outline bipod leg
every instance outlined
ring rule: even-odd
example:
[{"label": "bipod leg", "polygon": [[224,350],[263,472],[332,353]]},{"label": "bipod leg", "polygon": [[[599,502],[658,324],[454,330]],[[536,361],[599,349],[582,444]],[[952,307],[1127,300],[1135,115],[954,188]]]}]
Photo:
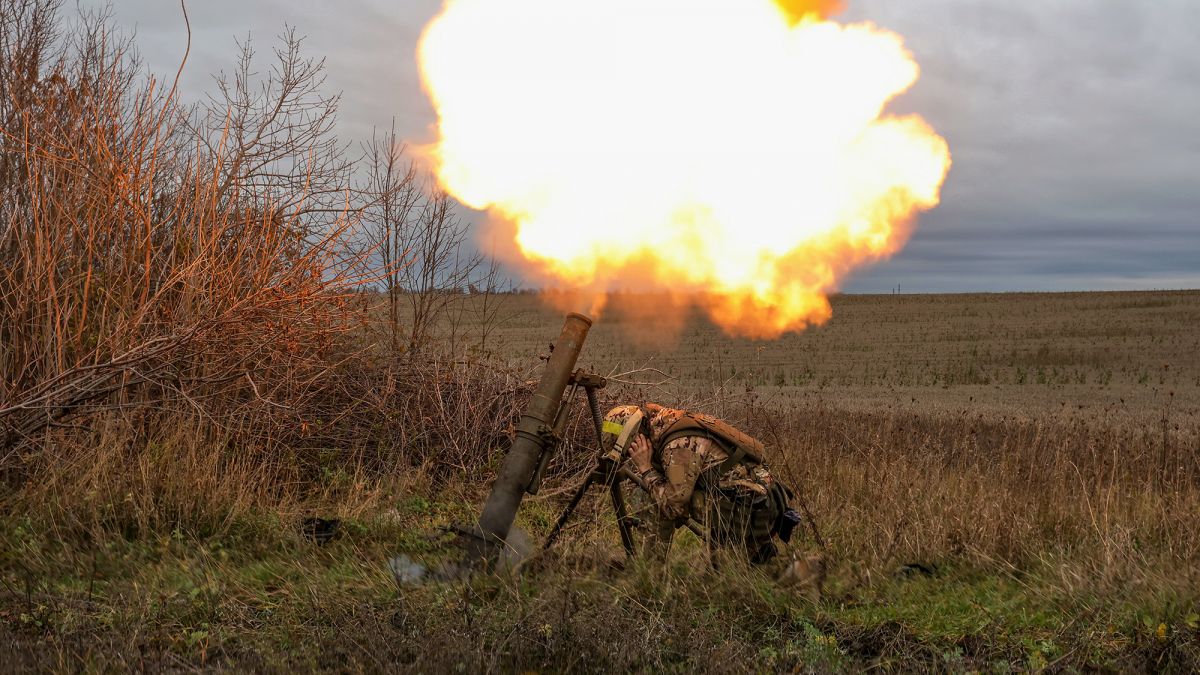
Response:
[{"label": "bipod leg", "polygon": [[588,405],[592,418],[597,440],[597,448],[599,452],[603,452],[603,418],[594,386],[586,386],[585,391]]},{"label": "bipod leg", "polygon": [[571,500],[555,524],[545,541],[542,548],[543,551],[548,550],[553,544],[579,504],[589,489],[596,479],[596,472],[592,472],[588,476],[577,489]]},{"label": "bipod leg", "polygon": [[622,491],[622,481],[615,477],[608,483],[619,530],[622,545],[628,558],[632,558],[635,554],[631,523],[628,516]]}]

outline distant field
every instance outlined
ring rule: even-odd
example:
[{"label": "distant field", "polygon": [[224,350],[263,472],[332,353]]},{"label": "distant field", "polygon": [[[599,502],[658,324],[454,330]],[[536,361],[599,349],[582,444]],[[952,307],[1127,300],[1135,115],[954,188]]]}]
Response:
[{"label": "distant field", "polygon": [[[744,393],[749,389],[779,402],[814,398],[849,409],[954,410],[1022,416],[1089,416],[1122,423],[1161,425],[1163,415],[1194,439],[1200,415],[1200,291],[1160,292],[927,295],[843,295],[833,298],[833,317],[828,324],[768,342],[729,337],[700,315],[690,312],[682,323],[656,320],[640,310],[654,299],[615,297],[595,324],[580,362],[606,374],[650,366],[664,372],[671,380],[643,393],[649,398],[693,400],[699,395]],[[556,335],[563,314],[535,295],[507,296],[489,346],[516,363],[526,363]],[[644,380],[664,379],[654,373],[643,373]]]}]

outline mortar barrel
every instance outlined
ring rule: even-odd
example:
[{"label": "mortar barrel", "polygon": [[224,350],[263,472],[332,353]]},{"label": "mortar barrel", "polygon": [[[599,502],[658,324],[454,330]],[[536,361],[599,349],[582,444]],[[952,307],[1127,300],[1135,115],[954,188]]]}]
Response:
[{"label": "mortar barrel", "polygon": [[551,429],[584,341],[592,324],[591,319],[581,314],[573,313],[567,315],[562,331],[555,344],[540,381],[517,427],[514,440],[482,511],[479,521],[480,539],[469,555],[478,559],[489,557],[495,545],[504,541],[507,537],[526,489],[536,468],[544,443],[544,433]]}]

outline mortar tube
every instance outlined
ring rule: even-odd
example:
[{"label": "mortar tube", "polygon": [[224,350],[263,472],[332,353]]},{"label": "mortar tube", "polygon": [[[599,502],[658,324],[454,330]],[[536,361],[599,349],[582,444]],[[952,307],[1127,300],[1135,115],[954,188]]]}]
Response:
[{"label": "mortar tube", "polygon": [[562,331],[553,348],[540,381],[517,427],[513,442],[480,515],[477,534],[468,547],[466,562],[488,562],[507,538],[518,509],[535,470],[545,441],[544,433],[552,427],[584,341],[593,321],[582,314],[570,313],[566,318]]}]

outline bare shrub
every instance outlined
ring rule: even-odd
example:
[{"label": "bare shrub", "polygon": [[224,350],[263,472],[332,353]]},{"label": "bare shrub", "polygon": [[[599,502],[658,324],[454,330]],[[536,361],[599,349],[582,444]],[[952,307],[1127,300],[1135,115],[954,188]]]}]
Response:
[{"label": "bare shrub", "polygon": [[[434,184],[432,177],[424,177],[405,155],[405,147],[393,129],[375,137],[364,147],[365,189],[373,198],[362,214],[364,235],[379,260],[386,315],[385,329],[393,350],[422,351],[436,338],[447,337],[451,352],[459,352],[461,316],[467,310],[466,295],[486,294],[484,309],[489,324],[494,321],[499,304],[495,297],[499,267],[493,259],[485,266],[483,256],[469,247],[469,226],[454,213],[454,201]],[[479,341],[486,344],[486,329]]]},{"label": "bare shrub", "polygon": [[[320,66],[300,59],[297,42],[289,36],[279,54],[280,86],[266,85],[254,104],[232,97],[222,143],[195,133],[173,93],[153,82],[139,83],[127,43],[113,36],[103,15],[86,17],[79,28],[60,37],[56,32],[57,2],[3,2],[0,64],[6,95],[3,109],[0,238],[0,456],[7,469],[34,460],[28,455],[49,433],[83,431],[99,412],[115,413],[135,428],[171,411],[200,416],[213,436],[278,443],[296,434],[304,422],[302,411],[334,364],[338,336],[358,324],[347,295],[365,272],[350,244],[355,226],[352,209],[314,209],[340,185],[341,163],[302,164],[282,182],[259,182],[260,174],[281,161],[329,154],[330,100],[314,99],[323,112],[310,122],[280,121],[279,110],[301,110],[319,82]],[[251,86],[240,78],[237,92]]]},{"label": "bare shrub", "polygon": [[402,306],[408,274],[405,270],[411,263],[412,246],[411,227],[424,209],[425,198],[420,189],[417,169],[413,163],[404,161],[400,144],[393,127],[387,134],[374,137],[366,148],[365,159],[367,166],[367,189],[381,196],[364,213],[364,235],[377,254],[382,267],[381,280],[387,314],[386,327],[392,349],[396,351],[401,346],[402,335]]},{"label": "bare shrub", "polygon": [[[174,89],[141,77],[128,43],[113,33],[104,14],[86,16],[76,29],[60,33],[60,7],[54,0],[0,0],[0,83],[7,95],[0,107],[0,191],[6,198],[0,206],[0,471],[15,490],[5,497],[14,504],[43,506],[77,524],[138,532],[183,526],[209,530],[257,511],[282,512],[342,489],[329,476],[357,475],[337,508],[371,499],[372,491],[415,465],[437,482],[469,471],[484,478],[528,390],[522,377],[477,359],[463,360],[432,340],[468,286],[481,280],[494,293],[496,266],[480,271],[480,257],[465,246],[468,229],[453,213],[453,201],[418,178],[394,133],[375,138],[356,159],[333,135],[338,97],[324,94],[322,63],[302,56],[298,37],[285,32],[271,68],[258,78],[252,47],[242,44],[233,74],[219,78],[217,93],[193,109],[178,103]],[[383,281],[391,345],[377,344],[370,331],[376,298],[362,289]],[[483,314],[491,322],[498,305],[490,295]],[[396,359],[397,352],[417,350],[421,358]]]},{"label": "bare shrub", "polygon": [[303,223],[310,235],[328,226],[330,213],[339,216],[362,206],[357,199],[350,200],[352,175],[356,165],[348,153],[349,146],[334,134],[340,95],[325,94],[324,60],[305,57],[302,51],[303,39],[290,27],[280,36],[270,68],[260,76],[256,68],[256,53],[250,41],[239,43],[237,62],[231,74],[222,72],[217,77],[217,92],[189,113],[188,129],[203,146],[214,174],[212,188],[216,198],[234,203],[264,205],[292,215],[294,225]]}]

